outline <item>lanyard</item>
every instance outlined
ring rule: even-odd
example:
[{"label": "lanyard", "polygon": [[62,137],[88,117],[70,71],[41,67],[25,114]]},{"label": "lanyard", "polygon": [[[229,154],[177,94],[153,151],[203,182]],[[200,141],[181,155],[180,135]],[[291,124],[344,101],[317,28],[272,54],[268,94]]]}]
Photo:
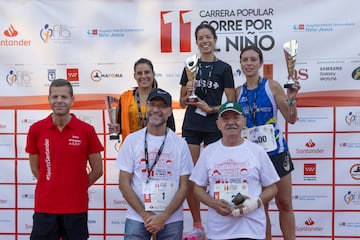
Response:
[{"label": "lanyard", "polygon": [[141,106],[139,93],[138,88],[135,91],[135,98],[137,105],[138,111],[139,121],[140,125],[142,128],[146,126],[146,114],[143,119],[142,117]]},{"label": "lanyard", "polygon": [[[203,92],[204,96],[205,97],[207,93],[208,87],[209,82],[212,75],[212,73],[214,66],[215,62],[212,62],[211,65],[208,75],[207,79],[206,80],[205,89],[201,81],[201,84],[200,84],[202,92]],[[202,72],[203,67],[200,61],[199,63],[199,73],[200,81],[204,80],[203,79],[203,70]],[[215,60],[216,62],[216,59]]]},{"label": "lanyard", "polygon": [[145,136],[144,145],[145,157],[146,165],[147,175],[147,179],[146,183],[148,183],[150,178],[151,173],[153,170],[158,161],[163,150],[164,146],[168,131],[166,129],[166,133],[162,143],[155,157],[155,158],[154,162],[150,168],[149,167],[149,160],[148,147],[147,138],[147,134],[148,132],[146,127]]},{"label": "lanyard", "polygon": [[246,98],[246,104],[248,108],[250,114],[252,118],[253,127],[254,126],[256,126],[256,112],[259,112],[259,110],[256,103],[258,90],[259,90],[261,78],[259,77],[258,81],[258,85],[255,94],[254,92],[254,97],[253,101],[252,106],[250,105],[249,100],[247,84],[245,82],[244,87],[244,94]]}]

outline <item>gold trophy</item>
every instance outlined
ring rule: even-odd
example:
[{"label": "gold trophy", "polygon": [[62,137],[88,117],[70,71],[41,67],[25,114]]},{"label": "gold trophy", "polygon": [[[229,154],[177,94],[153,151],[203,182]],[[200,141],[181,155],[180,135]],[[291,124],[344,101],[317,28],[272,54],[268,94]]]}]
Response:
[{"label": "gold trophy", "polygon": [[199,59],[197,55],[196,54],[192,56],[187,58],[185,61],[186,66],[189,70],[191,74],[190,79],[188,79],[188,81],[192,81],[192,85],[193,87],[191,91],[190,95],[187,99],[187,102],[192,103],[198,102],[198,98],[195,93],[196,85],[196,76],[198,69],[198,63]]},{"label": "gold trophy", "polygon": [[298,47],[298,43],[297,40],[291,40],[287,42],[286,41],[283,45],[283,48],[285,56],[287,66],[288,74],[288,80],[285,85],[284,83],[284,88],[294,88],[296,83],[294,79],[294,73],[296,60]]},{"label": "gold trophy", "polygon": [[[112,124],[116,124],[118,103],[118,99],[111,96],[106,96],[105,99],[105,103],[106,109],[108,113],[110,123]],[[119,136],[117,132],[110,132],[110,140],[118,140],[119,138]]]}]

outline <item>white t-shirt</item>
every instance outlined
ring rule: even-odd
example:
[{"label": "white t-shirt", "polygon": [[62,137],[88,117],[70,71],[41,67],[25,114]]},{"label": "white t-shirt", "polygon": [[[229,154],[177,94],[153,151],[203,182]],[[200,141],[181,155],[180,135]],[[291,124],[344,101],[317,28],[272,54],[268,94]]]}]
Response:
[{"label": "white t-shirt", "polygon": [[[279,178],[271,161],[264,149],[260,146],[247,140],[242,144],[237,146],[224,146],[220,140],[207,146],[202,152],[190,177],[191,180],[200,186],[208,186],[210,196],[214,197],[214,189],[220,185],[230,190],[240,186],[241,192],[252,198],[258,197],[262,191],[262,186],[268,186],[278,181]],[[243,238],[264,239],[266,230],[266,218],[263,206],[254,211],[240,217],[227,216],[223,216],[219,214],[213,209],[209,207],[207,221],[207,235],[209,239],[224,239]]]},{"label": "white t-shirt", "polygon": [[[167,181],[176,183],[175,187],[177,192],[179,186],[180,176],[186,175],[190,175],[193,169],[193,164],[190,152],[187,144],[184,139],[174,133],[172,130],[168,129],[163,150],[158,160],[151,173],[150,181]],[[145,133],[146,127],[127,136],[118,154],[115,166],[121,170],[133,174],[131,185],[138,197],[144,205],[144,196],[143,188],[148,179],[148,173],[145,158]],[[148,133],[147,138],[149,161],[149,169],[154,164],[155,158],[164,140],[164,136],[155,136]],[[142,218],[129,204],[126,217],[133,220],[143,222]],[[167,221],[166,224],[169,223],[183,220],[183,210],[181,206]],[[158,212],[154,211],[154,213],[160,213]]]}]

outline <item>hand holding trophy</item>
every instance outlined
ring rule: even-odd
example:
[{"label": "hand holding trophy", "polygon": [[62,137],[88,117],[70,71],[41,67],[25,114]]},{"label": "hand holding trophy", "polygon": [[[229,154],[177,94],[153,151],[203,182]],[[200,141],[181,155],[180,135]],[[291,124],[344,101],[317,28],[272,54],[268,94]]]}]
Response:
[{"label": "hand holding trophy", "polygon": [[298,47],[298,43],[297,40],[291,40],[287,42],[286,41],[283,45],[283,48],[285,56],[287,66],[288,74],[288,80],[286,84],[284,84],[284,88],[294,88],[296,84],[295,80],[294,79],[294,73],[296,60]]},{"label": "hand holding trophy", "polygon": [[120,128],[119,130],[119,125],[116,120],[117,116],[117,111],[118,99],[115,98],[111,96],[106,96],[105,99],[105,103],[106,109],[108,113],[110,123],[108,124],[109,126],[110,140],[119,140],[119,135],[118,135]]},{"label": "hand holding trophy", "polygon": [[185,60],[186,68],[188,68],[188,69],[190,73],[190,77],[188,80],[188,81],[192,81],[192,89],[190,95],[187,100],[187,102],[192,103],[198,102],[198,98],[195,94],[196,82],[196,76],[198,69],[198,63],[199,59],[197,55],[196,54],[190,57],[189,57]]}]

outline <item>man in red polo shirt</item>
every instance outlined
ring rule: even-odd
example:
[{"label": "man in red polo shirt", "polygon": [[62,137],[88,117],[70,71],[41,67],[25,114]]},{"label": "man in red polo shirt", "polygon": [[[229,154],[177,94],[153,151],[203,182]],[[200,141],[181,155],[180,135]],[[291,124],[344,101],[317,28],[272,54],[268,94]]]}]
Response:
[{"label": "man in red polo shirt", "polygon": [[[30,127],[27,138],[26,150],[29,154],[30,166],[33,174],[37,179],[35,194],[35,212],[33,218],[33,227],[30,240],[83,240],[88,238],[87,214],[88,208],[88,188],[103,175],[102,159],[100,153],[104,149],[98,138],[93,126],[78,119],[75,115],[70,113],[70,109],[74,102],[72,85],[66,79],[56,79],[50,84],[48,100],[53,112],[48,117],[35,123]],[[86,169],[89,162],[90,170]]]}]

